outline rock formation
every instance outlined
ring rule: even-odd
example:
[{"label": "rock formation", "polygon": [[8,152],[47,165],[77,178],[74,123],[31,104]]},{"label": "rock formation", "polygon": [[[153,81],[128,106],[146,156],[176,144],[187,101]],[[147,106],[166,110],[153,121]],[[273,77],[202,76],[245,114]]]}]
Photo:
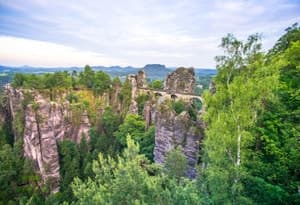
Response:
[{"label": "rock formation", "polygon": [[138,71],[138,74],[136,75],[137,85],[138,88],[148,88],[146,76],[146,74],[144,70],[142,70]]},{"label": "rock formation", "polygon": [[18,123],[20,117],[19,115],[24,111],[23,108],[22,102],[24,101],[24,94],[22,90],[22,89],[17,90],[12,88],[12,87],[8,85],[4,87],[4,92],[7,99],[7,106],[5,109],[7,113],[5,117],[10,118],[6,120],[9,121],[11,124],[12,130],[14,135],[15,141],[21,137],[21,132],[16,124]]},{"label": "rock formation", "polygon": [[[194,121],[188,113],[184,111],[178,115],[171,106],[171,102],[161,97],[157,103],[155,115],[155,125],[156,129],[155,136],[154,161],[158,163],[164,163],[167,153],[171,150],[177,147],[181,147],[188,161],[188,169],[186,173],[188,177],[192,178],[196,177],[196,171],[195,166],[197,165],[199,149],[199,143],[203,136],[202,134],[202,127],[200,126],[198,121]],[[181,67],[177,69],[172,73],[168,75],[165,81],[164,89],[170,94],[181,93],[194,93],[195,80],[193,68],[186,69]]]},{"label": "rock formation", "polygon": [[138,114],[138,106],[137,101],[136,101],[139,94],[139,93],[138,89],[142,88],[143,89],[148,88],[146,77],[146,74],[144,70],[140,70],[137,75],[133,74],[132,74],[128,76],[128,80],[130,81],[132,89],[131,92],[131,103],[129,108],[129,112],[133,114]]},{"label": "rock formation", "polygon": [[[44,182],[48,184],[52,192],[57,192],[59,189],[59,181],[60,177],[59,170],[59,160],[57,144],[59,140],[66,138],[79,143],[82,136],[89,140],[90,123],[86,111],[82,110],[79,114],[72,111],[70,104],[66,101],[61,103],[53,102],[41,95],[40,93],[29,90],[15,89],[9,86],[6,86],[5,91],[8,98],[9,106],[9,115],[12,119],[12,126],[18,137],[23,137],[24,156],[25,156],[37,163],[36,170],[41,176]],[[19,120],[23,120],[24,126],[23,130],[20,132],[20,124]],[[26,96],[31,96],[31,100],[26,103]],[[22,114],[23,119],[18,115]]]},{"label": "rock formation", "polygon": [[[15,89],[8,85],[5,88],[6,106],[0,109],[0,123],[5,121],[10,122],[10,126],[14,132],[15,140],[23,138],[24,155],[35,162],[35,169],[41,176],[44,182],[50,186],[52,192],[57,192],[59,189],[60,176],[59,171],[60,167],[59,165],[58,142],[66,138],[78,143],[84,137],[89,140],[90,121],[86,110],[78,104],[74,103],[70,104],[66,99],[66,93],[61,93],[56,101],[52,102],[49,97],[36,90],[22,89]],[[137,98],[141,92],[146,93],[150,96],[145,103],[143,113],[148,128],[152,123],[156,125],[154,157],[156,163],[164,163],[166,155],[173,148],[180,146],[188,160],[188,166],[187,175],[192,178],[196,176],[195,167],[197,163],[199,148],[199,143],[202,137],[201,126],[185,111],[178,115],[170,105],[170,98],[156,96],[152,91],[144,89],[148,88],[145,71],[139,71],[137,75],[129,75],[128,79],[131,85],[131,103],[129,109],[129,113],[138,113],[138,109]],[[195,81],[193,68],[179,68],[167,76],[164,88],[169,94],[176,93],[193,93]],[[104,106],[95,111],[99,116],[103,111],[105,106],[111,106],[118,112],[121,108],[119,96],[121,85],[119,81],[119,85],[114,85],[112,93],[105,93],[98,97]]]},{"label": "rock formation", "polygon": [[149,100],[145,102],[143,110],[143,117],[146,122],[146,127],[147,129],[151,126],[150,125],[154,124],[155,120],[156,107],[156,103],[154,99],[149,99]]},{"label": "rock formation", "polygon": [[167,76],[165,81],[164,84],[164,90],[169,93],[171,94],[176,93],[194,93],[195,83],[195,73],[193,68],[187,68],[181,67],[179,68],[178,68],[173,72]]},{"label": "rock formation", "polygon": [[2,125],[5,121],[6,119],[5,114],[6,116],[5,105],[4,99],[3,101],[0,97],[0,125]]},{"label": "rock formation", "polygon": [[131,102],[129,108],[129,113],[136,114],[138,114],[138,106],[136,100],[138,95],[137,86],[137,82],[136,75],[130,75],[129,74],[128,79],[131,85]]},{"label": "rock formation", "polygon": [[[39,173],[44,183],[48,184],[52,193],[59,191],[60,177],[60,171],[58,147],[58,142],[64,139],[69,139],[79,144],[83,136],[89,142],[89,133],[91,126],[87,111],[81,105],[75,103],[71,104],[66,99],[67,93],[62,93],[56,97],[55,102],[51,101],[48,95],[36,90],[18,88],[18,89],[12,87],[8,84],[4,88],[5,105],[0,107],[0,126],[6,121],[12,129],[15,137],[15,141],[21,138],[23,142],[24,155],[35,163],[34,170]],[[106,93],[98,97],[103,104],[103,107],[108,106],[113,106],[116,111],[120,111],[121,103],[119,97],[121,83],[113,87],[114,93]],[[97,110],[100,114],[102,112]]]},{"label": "rock formation", "polygon": [[113,84],[110,97],[110,104],[112,107],[114,111],[115,109],[117,113],[120,113],[121,111],[121,104],[119,96],[120,94],[121,88],[122,84],[121,86],[121,81],[116,81],[118,82],[113,82]]},{"label": "rock formation", "polygon": [[164,163],[167,153],[171,150],[179,146],[182,147],[183,152],[187,158],[188,164],[187,176],[191,178],[196,177],[196,171],[195,166],[197,165],[199,149],[199,145],[201,138],[202,140],[201,128],[197,126],[196,122],[194,122],[186,111],[183,112],[178,115],[176,113],[168,104],[168,102],[162,102],[157,108],[155,119],[155,128],[156,126],[155,137],[154,160],[158,163]]}]

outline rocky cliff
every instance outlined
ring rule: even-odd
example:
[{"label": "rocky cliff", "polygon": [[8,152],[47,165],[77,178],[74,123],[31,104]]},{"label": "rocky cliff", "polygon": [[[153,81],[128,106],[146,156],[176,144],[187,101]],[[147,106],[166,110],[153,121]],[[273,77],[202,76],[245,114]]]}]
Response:
[{"label": "rocky cliff", "polygon": [[[42,93],[47,91],[41,91],[17,88],[19,89],[14,88],[9,85],[5,87],[5,94],[6,102],[4,107],[0,108],[0,123],[3,121],[9,122],[15,136],[15,140],[23,139],[24,155],[35,162],[35,169],[41,176],[44,182],[50,186],[52,192],[58,192],[60,182],[59,165],[58,142],[64,139],[70,139],[78,144],[83,136],[89,141],[89,132],[91,124],[87,110],[79,103],[67,100],[70,93],[60,93],[55,101],[51,101],[48,94]],[[145,71],[139,71],[137,75],[129,75],[128,77],[131,87],[129,112],[137,114],[138,110],[137,98],[142,93],[148,96],[147,100],[144,104],[144,108],[142,113],[146,121],[147,128],[152,124],[156,125],[154,157],[156,163],[164,163],[166,155],[173,148],[180,146],[188,160],[188,166],[187,175],[192,178],[196,176],[195,165],[197,164],[199,148],[199,143],[202,137],[202,129],[199,125],[199,121],[192,117],[189,112],[185,111],[178,113],[170,106],[173,101],[169,97],[157,95],[154,90],[146,90],[148,88]],[[121,88],[121,83],[116,81],[110,92],[97,97],[87,90],[76,90],[71,92],[77,92],[78,96],[89,103],[94,115],[99,116],[94,119],[98,119],[106,106],[112,106],[116,112],[122,112],[121,108],[121,104],[119,96]],[[169,75],[165,81],[166,96],[177,92],[182,93],[193,93],[195,80],[193,68],[179,68]],[[189,102],[184,102],[190,106]]]},{"label": "rocky cliff", "polygon": [[121,111],[121,103],[119,95],[120,95],[121,87],[122,86],[121,81],[117,81],[113,82],[113,85],[111,89],[111,93],[109,102],[113,109],[114,111],[115,109],[117,113],[120,113]]},{"label": "rocky cliff", "polygon": [[24,155],[37,163],[36,170],[41,176],[44,182],[48,184],[52,192],[57,192],[59,188],[59,182],[60,178],[59,169],[59,160],[57,144],[61,140],[67,138],[79,143],[82,136],[89,140],[90,123],[85,110],[82,110],[82,112],[74,111],[68,101],[58,102],[52,102],[47,98],[38,92],[30,90],[15,89],[10,86],[6,86],[5,91],[8,101],[8,116],[10,116],[12,125],[15,135],[18,138],[22,137],[23,141]]},{"label": "rocky cliff", "polygon": [[[188,169],[186,173],[188,177],[192,178],[196,177],[196,171],[195,166],[197,166],[200,140],[203,138],[203,127],[201,121],[198,119],[194,119],[186,110],[178,114],[172,107],[172,101],[161,96],[157,103],[154,123],[156,128],[155,137],[154,160],[158,163],[164,163],[168,152],[177,147],[181,147],[185,156],[186,156],[188,163]],[[194,91],[195,77],[193,68],[181,68],[183,67],[177,69],[172,73],[168,75],[165,81],[164,90],[171,94],[182,93],[193,93]],[[185,102],[187,106],[191,106],[190,102]]]},{"label": "rocky cliff", "polygon": [[169,93],[171,94],[176,93],[194,93],[195,83],[195,73],[193,68],[187,68],[181,67],[179,68],[178,68],[173,72],[167,76],[165,81],[164,84],[164,90]]},{"label": "rocky cliff", "polygon": [[188,169],[186,173],[188,177],[192,178],[196,177],[196,171],[195,167],[198,161],[199,145],[200,141],[203,137],[201,133],[201,127],[197,126],[197,123],[193,121],[187,112],[185,111],[177,115],[175,111],[171,109],[167,101],[158,105],[156,114],[155,119],[155,124],[156,128],[155,137],[154,160],[158,163],[164,163],[167,153],[173,149],[177,147],[181,147],[185,156],[186,156],[188,163]]},{"label": "rocky cliff", "polygon": [[23,129],[24,128],[20,125],[24,122],[24,94],[22,90],[16,90],[11,87],[8,84],[4,89],[5,96],[6,100],[5,105],[6,103],[6,107],[4,107],[6,121],[11,123],[11,127],[14,135],[15,141],[21,137],[22,137]]},{"label": "rocky cliff", "polygon": [[[155,162],[162,164],[165,160],[167,153],[177,147],[181,147],[185,156],[186,156],[188,163],[188,169],[186,173],[190,178],[194,178],[197,174],[195,167],[197,165],[200,141],[203,137],[203,127],[201,121],[192,116],[186,110],[178,114],[173,108],[172,103],[177,100],[182,100],[179,98],[171,100],[170,96],[177,93],[183,94],[185,93],[190,94],[194,93],[195,81],[195,74],[193,68],[186,68],[180,67],[170,74],[169,74],[165,80],[164,85],[165,94],[156,95],[155,91],[151,90],[144,90],[147,88],[146,81],[146,73],[141,71],[136,75],[127,76],[132,86],[131,101],[129,112],[137,114],[138,112],[137,96],[142,93],[150,96],[144,105],[143,115],[148,128],[151,124],[155,124],[155,139],[154,158]],[[192,101],[184,99],[186,106],[192,109]]]},{"label": "rocky cliff", "polygon": [[5,102],[1,102],[0,100],[0,125],[3,125],[5,123],[6,119],[6,113],[5,106]]},{"label": "rocky cliff", "polygon": [[138,107],[137,98],[140,92],[139,93],[139,89],[144,89],[148,88],[146,77],[146,74],[144,70],[140,70],[139,72],[138,70],[138,74],[132,74],[127,77],[127,78],[130,82],[131,86],[131,103],[129,108],[129,112],[133,114],[138,114]]},{"label": "rocky cliff", "polygon": [[136,74],[137,87],[140,88],[148,88],[148,86],[146,76],[146,72],[143,70],[139,70],[137,76]]}]

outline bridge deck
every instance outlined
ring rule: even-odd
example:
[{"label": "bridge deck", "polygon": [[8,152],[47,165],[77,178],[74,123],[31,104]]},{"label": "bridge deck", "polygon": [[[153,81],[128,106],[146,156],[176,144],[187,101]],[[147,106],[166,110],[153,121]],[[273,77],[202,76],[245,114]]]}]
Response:
[{"label": "bridge deck", "polygon": [[196,98],[200,100],[202,103],[203,101],[203,100],[201,96],[197,95],[196,95],[193,93],[168,93],[167,91],[163,90],[154,89],[148,88],[137,88],[140,90],[150,91],[162,94],[164,96],[169,96],[167,95],[171,96],[174,95],[178,97],[184,98],[185,99],[189,99]]}]

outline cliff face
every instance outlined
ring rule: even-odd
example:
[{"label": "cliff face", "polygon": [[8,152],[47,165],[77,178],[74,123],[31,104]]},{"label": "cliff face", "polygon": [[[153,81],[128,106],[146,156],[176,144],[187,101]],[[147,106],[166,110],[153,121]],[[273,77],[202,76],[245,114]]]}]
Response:
[{"label": "cliff face", "polygon": [[176,93],[194,93],[195,81],[195,73],[193,68],[187,68],[182,67],[178,68],[173,72],[167,76],[165,81],[164,88],[165,91],[171,94]]},{"label": "cliff face", "polygon": [[155,118],[155,125],[156,129],[155,136],[154,161],[158,163],[164,163],[167,153],[173,149],[177,147],[181,147],[185,156],[187,157],[188,165],[187,176],[191,178],[196,177],[196,173],[195,166],[197,165],[199,149],[199,145],[201,138],[202,140],[201,128],[197,126],[197,123],[193,121],[187,112],[185,111],[177,115],[175,111],[171,109],[167,102],[163,102],[162,104],[158,105]]},{"label": "cliff face", "polygon": [[143,89],[148,88],[146,77],[146,74],[144,70],[140,70],[137,75],[133,75],[133,74],[128,76],[128,80],[130,81],[132,89],[131,92],[131,103],[129,108],[129,112],[133,114],[138,114],[138,107],[137,98],[139,94],[139,90],[137,89]]},{"label": "cliff face", "polygon": [[11,87],[7,85],[5,88],[4,92],[7,99],[5,110],[6,114],[7,121],[11,123],[12,130],[14,135],[15,141],[21,137],[23,130],[22,131],[19,125],[18,127],[18,125],[23,122],[20,122],[22,117],[24,116],[21,116],[24,110],[23,107],[22,103],[24,100],[24,92],[23,94],[22,90],[16,90]]},{"label": "cliff face", "polygon": [[115,109],[117,113],[120,113],[121,111],[121,104],[119,96],[120,95],[121,87],[121,82],[117,82],[119,83],[114,83],[112,87],[112,89],[110,97],[110,104],[112,107],[114,111]]},{"label": "cliff face", "polygon": [[[52,102],[49,98],[35,90],[16,89],[6,85],[5,90],[5,96],[7,99],[5,108],[0,109],[0,121],[10,122],[16,140],[20,138],[23,138],[24,155],[35,162],[36,166],[35,169],[42,177],[43,181],[49,185],[52,192],[57,192],[59,189],[60,176],[59,171],[60,167],[59,165],[58,142],[64,139],[69,139],[77,143],[79,143],[82,136],[89,140],[89,132],[91,125],[86,110],[75,103],[70,104],[66,99],[66,93],[60,95],[56,102]],[[152,124],[156,125],[154,157],[156,163],[164,163],[167,153],[174,148],[180,146],[188,160],[188,166],[187,175],[192,178],[196,176],[195,167],[197,163],[199,148],[199,143],[202,137],[202,129],[198,122],[184,111],[178,115],[170,105],[171,101],[163,96],[160,97],[150,90],[144,90],[147,88],[146,73],[142,70],[136,75],[131,75],[127,77],[131,85],[131,104],[128,112],[138,114],[138,109],[137,98],[141,93],[148,94],[148,98],[144,105],[143,114],[148,128]],[[195,80],[193,69],[179,68],[168,76],[165,82],[165,90],[170,94],[178,92],[181,93],[193,93]],[[119,96],[121,85],[117,83],[110,94],[106,93],[98,97],[102,107],[97,107],[94,111],[100,116],[106,106],[112,106],[115,111],[121,111],[121,105]]]},{"label": "cliff face", "polygon": [[5,122],[6,118],[5,116],[6,114],[5,106],[6,108],[5,103],[6,103],[5,100],[4,100],[0,98],[1,102],[0,100],[0,125],[1,125]]},{"label": "cliff face", "polygon": [[[37,165],[36,170],[42,177],[43,181],[49,185],[52,192],[57,192],[59,188],[59,182],[60,178],[59,169],[59,160],[57,144],[59,140],[67,138],[79,143],[82,136],[89,140],[89,136],[90,124],[87,116],[87,112],[83,110],[81,113],[75,113],[71,108],[70,104],[66,101],[59,103],[53,102],[36,92],[28,90],[17,89],[7,86],[5,89],[9,104],[8,112],[12,119],[12,126],[18,137],[23,137],[24,156],[35,161]],[[26,96],[30,96],[30,101],[26,102]],[[23,129],[20,128],[22,119],[24,125]]]},{"label": "cliff face", "polygon": [[146,76],[146,72],[143,70],[138,71],[138,74],[136,75],[137,85],[138,88],[148,88]]},{"label": "cliff face", "polygon": [[[196,171],[195,166],[197,165],[200,139],[203,139],[201,122],[192,118],[185,110],[179,114],[176,113],[170,104],[173,103],[161,97],[157,103],[155,115],[155,125],[156,129],[155,136],[154,161],[158,163],[164,163],[167,153],[171,150],[177,147],[181,147],[185,156],[186,156],[188,163],[188,169],[186,173],[188,177],[192,178],[196,177]],[[185,69],[187,68],[179,68],[167,76],[164,88],[169,94],[182,93],[193,93],[195,80],[193,68]]]}]

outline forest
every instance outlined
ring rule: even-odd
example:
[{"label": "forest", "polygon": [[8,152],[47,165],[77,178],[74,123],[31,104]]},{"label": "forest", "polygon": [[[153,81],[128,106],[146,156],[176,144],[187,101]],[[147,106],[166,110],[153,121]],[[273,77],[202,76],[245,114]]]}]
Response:
[{"label": "forest", "polygon": [[[3,122],[0,131],[0,204],[7,205],[22,204],[26,205],[41,204],[75,204],[132,204],[136,205],[155,204],[169,205],[226,204],[300,204],[300,27],[295,23],[281,36],[273,47],[267,52],[262,52],[261,36],[257,34],[251,35],[243,42],[230,33],[222,39],[220,46],[224,50],[224,55],[216,57],[217,75],[212,79],[211,88],[200,92],[204,99],[203,107],[204,111],[200,113],[181,101],[171,102],[171,108],[178,114],[188,110],[191,118],[200,118],[205,124],[204,136],[200,144],[200,151],[197,166],[197,178],[191,179],[186,176],[188,161],[180,148],[173,149],[168,153],[164,164],[154,163],[153,152],[155,144],[155,128],[153,124],[148,127],[141,111],[147,99],[147,95],[138,95],[139,114],[128,113],[132,88],[128,80],[122,83],[118,77],[111,79],[109,75],[102,71],[95,71],[87,65],[82,72],[57,72],[40,75],[19,73],[14,75],[11,85],[14,89],[36,90],[46,96],[52,101],[58,101],[63,95],[71,105],[74,113],[86,109],[91,120],[90,139],[81,138],[79,143],[66,139],[58,142],[60,185],[59,192],[51,193],[51,183],[41,183],[41,176],[35,172],[37,164],[23,155],[23,137],[16,137],[14,133],[22,136],[24,129],[24,113],[16,113],[15,121],[16,131],[12,130],[10,122]],[[119,111],[114,105],[104,106],[101,100],[104,93],[115,93],[117,88],[121,90],[118,99],[122,102]],[[34,105],[33,97],[29,94],[24,97],[23,106]],[[157,79],[149,87],[161,90],[163,83]],[[4,106],[6,99],[3,93],[0,99],[0,110]],[[101,104],[103,109],[101,115],[95,114]],[[72,123],[79,123],[74,116]]]}]

